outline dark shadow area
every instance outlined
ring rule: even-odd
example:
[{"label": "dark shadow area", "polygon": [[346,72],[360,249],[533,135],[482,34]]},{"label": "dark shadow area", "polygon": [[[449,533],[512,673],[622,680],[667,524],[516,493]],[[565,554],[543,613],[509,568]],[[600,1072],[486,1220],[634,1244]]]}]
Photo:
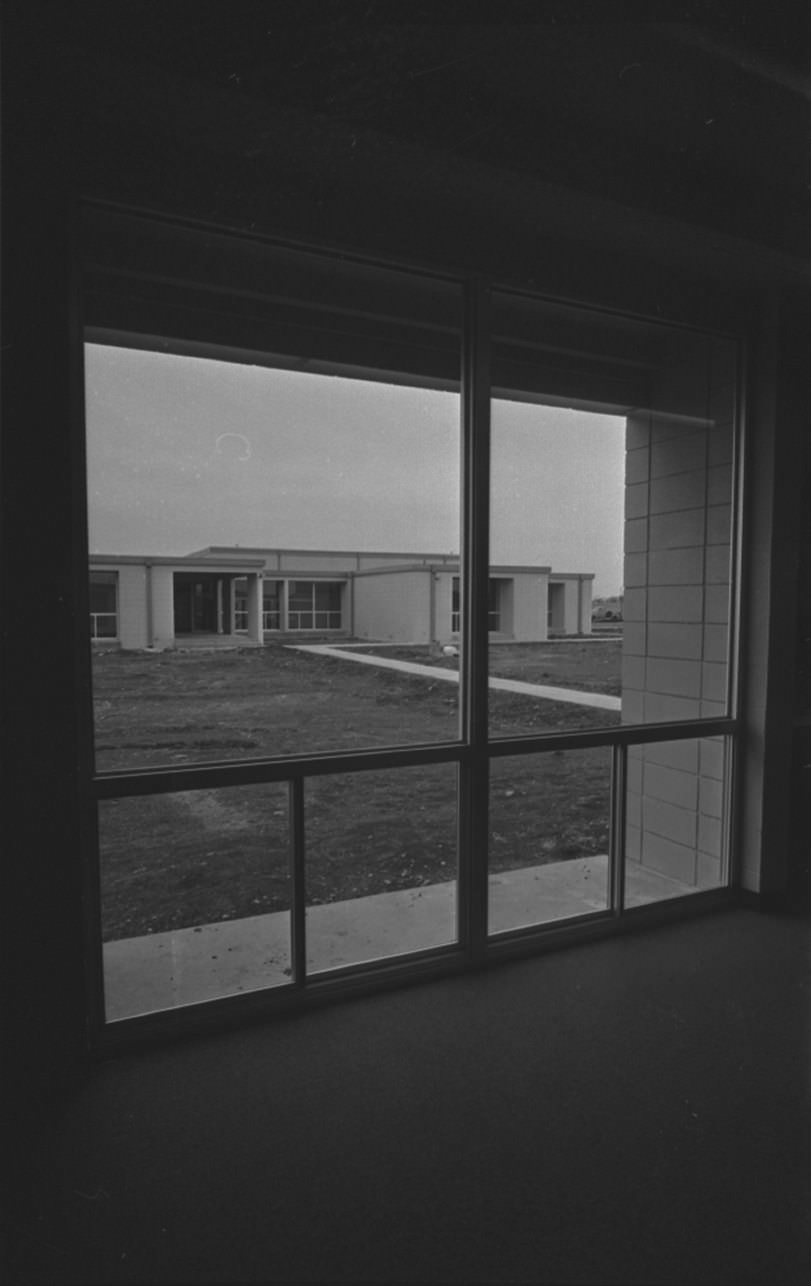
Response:
[{"label": "dark shadow area", "polygon": [[357,1001],[287,1021],[106,1063],[65,1103],[27,1126],[15,1182],[18,1245],[9,1279],[44,1282],[327,1281],[758,1284],[801,1285],[808,1274],[809,1134],[805,1091],[809,994],[807,923],[740,911],[503,967],[490,972]]}]

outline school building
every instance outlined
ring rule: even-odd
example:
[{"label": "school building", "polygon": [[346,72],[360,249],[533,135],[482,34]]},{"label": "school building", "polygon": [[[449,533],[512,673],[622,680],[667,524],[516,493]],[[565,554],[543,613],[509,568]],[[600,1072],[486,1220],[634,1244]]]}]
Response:
[{"label": "school building", "polygon": [[[258,646],[275,634],[318,633],[381,641],[423,644],[452,642],[460,637],[460,602],[459,557],[452,554],[292,550],[211,546],[182,557],[93,555],[90,562],[91,636],[94,642],[134,649],[227,643]],[[534,642],[553,636],[590,634],[593,573],[557,572],[542,564],[491,567],[489,606],[490,637],[499,641]]]}]

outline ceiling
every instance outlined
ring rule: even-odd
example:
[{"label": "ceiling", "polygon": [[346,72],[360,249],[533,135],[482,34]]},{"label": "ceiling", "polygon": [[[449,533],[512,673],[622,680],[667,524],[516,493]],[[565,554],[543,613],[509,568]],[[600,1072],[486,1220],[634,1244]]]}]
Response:
[{"label": "ceiling", "polygon": [[[139,187],[161,186],[167,202],[183,204],[179,176],[215,166],[224,192],[255,190],[279,172],[279,139],[286,130],[290,149],[317,152],[321,176],[327,176],[330,145],[338,162],[344,148],[376,149],[377,165],[420,148],[451,163],[580,194],[746,242],[807,262],[811,246],[809,148],[809,19],[801,11],[791,24],[777,10],[755,21],[745,11],[715,26],[695,18],[692,5],[656,6],[670,19],[653,22],[586,21],[579,4],[508,6],[527,21],[503,20],[504,5],[381,4],[327,0],[145,3],[80,1],[53,7],[49,35],[69,87],[63,107],[76,126],[81,182],[86,192],[131,201]],[[466,21],[436,21],[443,12],[465,15]],[[367,165],[362,181],[373,184],[375,167]]]}]

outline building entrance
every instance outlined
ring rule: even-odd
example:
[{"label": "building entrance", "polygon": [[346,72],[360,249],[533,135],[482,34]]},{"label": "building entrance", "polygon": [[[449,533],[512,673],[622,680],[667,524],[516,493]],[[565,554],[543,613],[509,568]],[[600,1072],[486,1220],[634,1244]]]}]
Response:
[{"label": "building entrance", "polygon": [[174,577],[174,612],[175,634],[214,633],[218,631],[218,577],[176,573]]}]

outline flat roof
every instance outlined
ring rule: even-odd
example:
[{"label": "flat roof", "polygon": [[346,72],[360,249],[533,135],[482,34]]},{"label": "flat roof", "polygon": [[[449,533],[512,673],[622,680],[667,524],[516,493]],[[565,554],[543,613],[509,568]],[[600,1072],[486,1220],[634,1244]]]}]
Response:
[{"label": "flat roof", "polygon": [[91,567],[95,564],[107,566],[114,565],[170,566],[186,572],[197,570],[263,570],[265,565],[264,559],[253,557],[233,557],[228,559],[199,556],[129,555],[91,554],[88,561]]},{"label": "flat roof", "polygon": [[[336,581],[353,577],[393,574],[418,571],[437,570],[458,572],[460,564],[459,555],[447,554],[376,552],[337,550],[298,550],[283,548],[233,547],[214,546],[194,553],[180,556],[91,554],[89,560],[90,567],[115,565],[170,566],[180,572],[209,571],[225,571],[236,573],[268,570],[270,579],[330,578]],[[275,554],[306,555],[311,557],[378,558],[408,559],[409,561],[378,566],[347,569],[277,568],[266,569],[266,557]],[[549,564],[493,564],[489,572],[493,577],[521,574],[546,574],[552,581],[593,580],[595,574],[590,572],[554,572]]]}]

